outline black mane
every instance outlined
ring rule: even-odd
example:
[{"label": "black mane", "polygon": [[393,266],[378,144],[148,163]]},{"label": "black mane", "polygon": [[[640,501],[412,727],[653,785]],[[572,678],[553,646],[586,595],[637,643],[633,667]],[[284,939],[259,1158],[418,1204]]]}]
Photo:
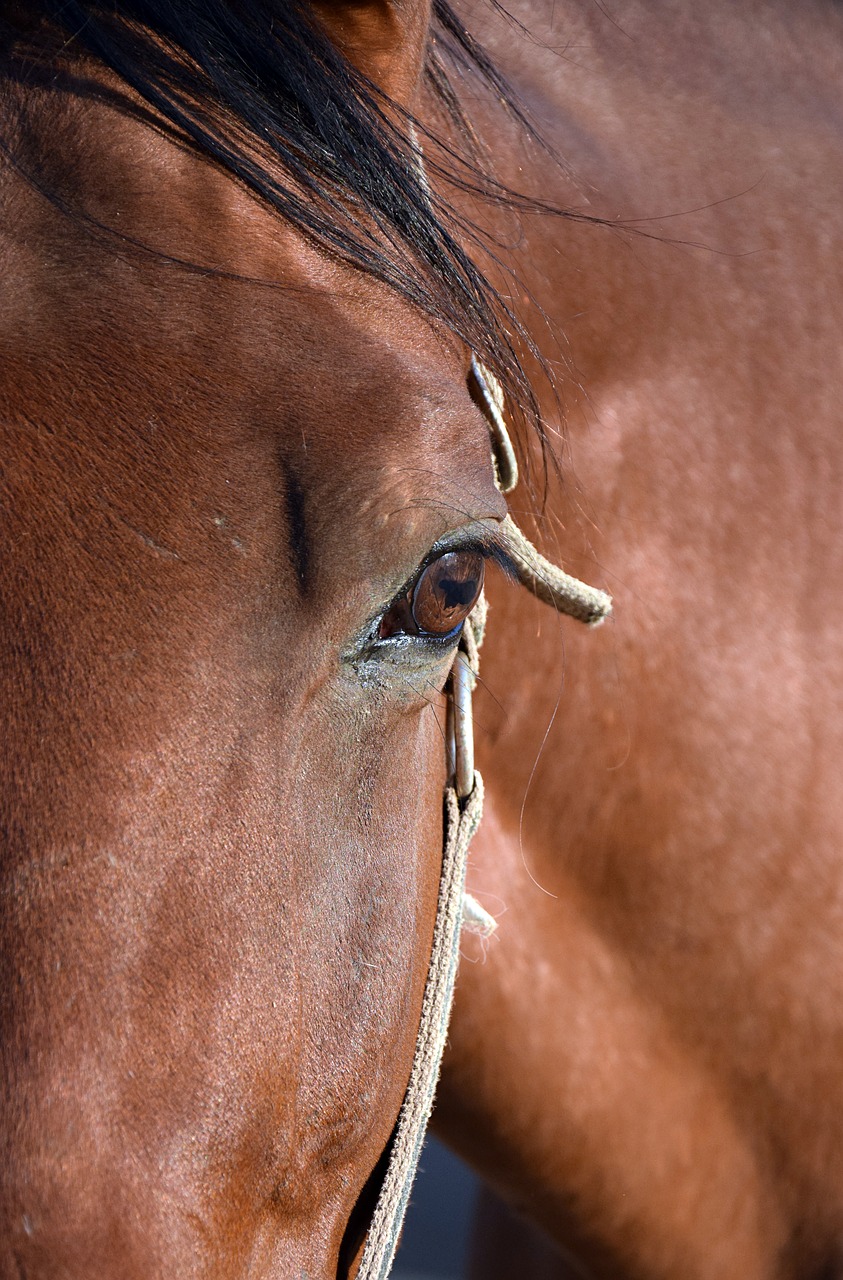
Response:
[{"label": "black mane", "polygon": [[[98,59],[146,101],[181,141],[214,160],[282,216],[329,252],[380,279],[459,335],[499,377],[517,407],[533,418],[536,404],[510,338],[519,328],[503,302],[457,239],[458,222],[447,204],[430,200],[413,142],[413,124],[348,62],[327,36],[305,0],[116,0],[30,0],[24,5],[0,5],[0,34],[8,58],[24,40],[31,45],[34,22],[59,35],[65,57],[81,51]],[[462,71],[472,70],[519,116],[518,107],[495,68],[444,0],[435,0],[434,36]],[[440,56],[428,59],[428,79],[452,119],[459,116],[458,100]],[[483,195],[507,195],[468,161],[462,161],[461,186],[471,186],[472,172]],[[15,18],[25,12],[25,31]]]}]

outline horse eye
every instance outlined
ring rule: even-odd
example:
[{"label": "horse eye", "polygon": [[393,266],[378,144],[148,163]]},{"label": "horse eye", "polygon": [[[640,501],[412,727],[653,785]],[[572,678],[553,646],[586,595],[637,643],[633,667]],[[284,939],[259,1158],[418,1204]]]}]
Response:
[{"label": "horse eye", "polygon": [[444,554],[426,567],[412,591],[411,604],[413,618],[420,632],[442,636],[450,633],[463,623],[476,603],[483,585],[484,563],[482,556],[472,551],[457,551]]},{"label": "horse eye", "polygon": [[407,595],[396,603],[385,615],[380,624],[379,634],[382,639],[399,633],[444,638],[455,632],[465,620],[475,605],[482,589],[484,577],[484,559],[477,551],[454,551],[443,554],[426,566]]}]

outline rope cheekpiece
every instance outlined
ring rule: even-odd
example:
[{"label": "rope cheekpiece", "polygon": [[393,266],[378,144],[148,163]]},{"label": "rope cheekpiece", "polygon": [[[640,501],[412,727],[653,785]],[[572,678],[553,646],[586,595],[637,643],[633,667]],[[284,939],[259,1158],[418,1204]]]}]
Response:
[{"label": "rope cheekpiece", "polygon": [[[481,776],[474,768],[471,698],[478,674],[479,652],[486,621],[486,602],[482,594],[464,627],[449,685],[446,743],[448,778],[444,801],[444,847],[432,951],[410,1079],[394,1133],[387,1167],[355,1280],[386,1280],[392,1267],[432,1107],[446,1040],[457,971],[462,927],[487,937],[496,929],[496,922],[465,890],[468,849],[482,816],[484,790]],[[571,577],[543,557],[507,515],[502,528],[520,580],[536,597],[590,626],[598,625],[611,610],[610,596]],[[471,368],[478,400],[488,422],[497,484],[506,493],[517,483],[517,464],[505,424],[501,389],[494,378],[473,356]]]},{"label": "rope cheekpiece", "polygon": [[502,522],[502,534],[516,566],[520,583],[542,602],[591,627],[600,625],[611,611],[612,601],[608,594],[584,583],[561,570],[539,553],[508,514]]},{"label": "rope cheekpiece", "polygon": [[452,786],[445,792],[445,846],[431,959],[423,1003],[419,1034],[408,1088],[395,1130],[389,1163],[370,1228],[356,1280],[386,1280],[392,1265],[432,1107],[446,1038],[459,956],[459,941],[462,923],[462,906],[468,848],[482,815],[483,783],[478,773],[471,795],[461,804]]}]

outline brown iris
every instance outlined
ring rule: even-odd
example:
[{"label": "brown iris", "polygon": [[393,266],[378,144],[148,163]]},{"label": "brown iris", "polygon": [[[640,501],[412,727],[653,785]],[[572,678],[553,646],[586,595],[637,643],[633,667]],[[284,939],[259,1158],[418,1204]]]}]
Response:
[{"label": "brown iris", "polygon": [[407,595],[393,605],[381,621],[379,632],[381,638],[403,633],[415,635],[445,637],[456,631],[465,620],[476,603],[482,589],[484,576],[484,559],[478,552],[466,550],[445,553],[426,566]]}]

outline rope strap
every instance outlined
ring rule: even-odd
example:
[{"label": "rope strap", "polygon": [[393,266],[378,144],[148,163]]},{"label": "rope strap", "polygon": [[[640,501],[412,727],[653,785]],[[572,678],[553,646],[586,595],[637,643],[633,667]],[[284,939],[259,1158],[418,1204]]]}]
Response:
[{"label": "rope strap", "polygon": [[508,514],[502,522],[502,533],[517,570],[520,582],[542,602],[590,626],[598,626],[612,610],[612,600],[608,594],[581,581],[566,573],[540,554]]},{"label": "rope strap", "polygon": [[469,844],[479,824],[483,805],[483,784],[479,773],[475,773],[473,790],[461,804],[452,786],[445,789],[445,839],[438,905],[430,966],[424,994],[418,1039],[408,1089],[397,1121],[389,1163],[367,1238],[356,1280],[386,1280],[392,1265],[431,1111],[446,1039],[459,956],[460,935],[463,918],[463,897]]},{"label": "rope strap", "polygon": [[503,389],[497,379],[472,354],[470,370],[470,390],[475,390],[486,420],[491,439],[493,462],[497,486],[502,493],[509,493],[517,486],[519,475],[516,457],[505,422]]}]

